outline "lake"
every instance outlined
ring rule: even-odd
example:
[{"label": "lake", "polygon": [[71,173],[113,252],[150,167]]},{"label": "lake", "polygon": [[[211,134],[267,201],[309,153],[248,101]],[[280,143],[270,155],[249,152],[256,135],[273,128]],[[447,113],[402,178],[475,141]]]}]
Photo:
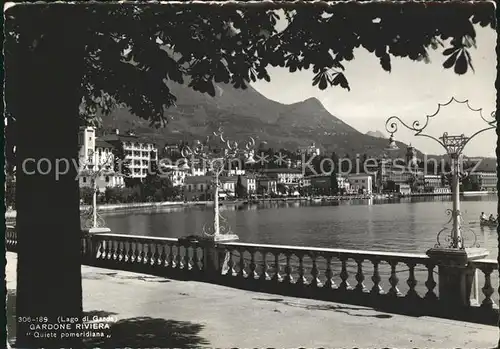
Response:
[{"label": "lake", "polygon": [[[239,236],[241,242],[334,248],[422,253],[436,244],[436,236],[450,218],[445,211],[452,208],[451,197],[415,197],[390,200],[356,200],[337,203],[318,203],[280,202],[241,206],[222,206],[221,211],[234,232]],[[167,208],[102,213],[107,225],[113,233],[163,237],[178,237],[201,233],[204,224],[211,224],[213,215],[212,207],[193,207]],[[484,211],[488,215],[497,211],[497,195],[461,198],[461,208],[464,225],[475,233],[479,244],[490,251],[488,258],[497,258],[497,236],[496,229],[480,227],[478,220],[480,213]],[[465,237],[473,237],[470,231]]]}]

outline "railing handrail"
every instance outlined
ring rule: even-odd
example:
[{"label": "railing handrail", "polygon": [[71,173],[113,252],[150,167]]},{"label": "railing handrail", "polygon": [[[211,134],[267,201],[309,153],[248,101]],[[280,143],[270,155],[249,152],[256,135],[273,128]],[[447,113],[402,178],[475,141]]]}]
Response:
[{"label": "railing handrail", "polygon": [[498,261],[494,259],[477,259],[479,260],[474,260],[470,262],[474,264],[475,265],[481,265],[479,264],[486,265],[484,264],[488,265],[493,264],[497,269],[498,267]]},{"label": "railing handrail", "polygon": [[110,233],[99,233],[91,235],[97,237],[102,236],[112,238],[128,238],[135,239],[152,240],[163,241],[174,242],[178,242],[178,238],[158,237],[157,237],[138,235],[120,234]]},{"label": "railing handrail", "polygon": [[305,252],[311,252],[339,254],[346,254],[375,257],[397,257],[407,259],[412,259],[429,260],[429,257],[425,254],[404,253],[394,252],[369,251],[363,250],[338,249],[336,248],[307,247],[283,245],[257,244],[251,243],[229,242],[218,243],[225,246],[259,248],[277,250],[289,250]]}]

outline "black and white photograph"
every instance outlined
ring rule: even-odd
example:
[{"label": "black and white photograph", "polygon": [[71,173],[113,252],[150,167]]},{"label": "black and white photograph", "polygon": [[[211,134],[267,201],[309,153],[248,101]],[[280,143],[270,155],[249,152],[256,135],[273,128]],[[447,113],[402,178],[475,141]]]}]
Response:
[{"label": "black and white photograph", "polygon": [[408,1],[348,2],[295,1],[77,2],[7,2],[4,6],[4,152],[6,337],[1,340],[10,348],[499,348],[499,156],[497,114],[497,4],[492,1]]}]

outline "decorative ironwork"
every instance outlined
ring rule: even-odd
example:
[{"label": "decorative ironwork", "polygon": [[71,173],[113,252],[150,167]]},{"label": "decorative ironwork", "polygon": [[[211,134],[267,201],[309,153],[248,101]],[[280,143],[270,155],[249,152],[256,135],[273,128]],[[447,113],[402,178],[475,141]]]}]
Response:
[{"label": "decorative ironwork", "polygon": [[[495,112],[491,112],[491,120],[487,120],[483,115],[482,108],[476,109],[471,107],[468,100],[460,101],[452,97],[447,103],[441,104],[439,103],[436,112],[430,115],[426,115],[426,119],[422,126],[419,120],[415,120],[411,126],[407,124],[397,116],[390,117],[386,122],[386,130],[390,133],[391,137],[398,131],[398,123],[410,130],[415,132],[415,136],[420,136],[430,138],[437,142],[446,150],[448,154],[455,153],[460,154],[469,141],[477,135],[488,130],[496,128],[496,123]],[[437,138],[423,133],[424,129],[428,126],[430,119],[434,118],[440,111],[442,107],[450,105],[453,102],[466,105],[468,109],[474,112],[479,112],[480,116],[489,126],[478,131],[468,137],[464,135],[454,136],[450,136],[446,131],[442,137]]]},{"label": "decorative ironwork", "polygon": [[[463,248],[476,247],[480,248],[480,244],[478,243],[477,234],[473,230],[468,227],[463,227],[463,219],[461,214],[459,210],[456,212],[457,218],[461,221],[459,226],[460,230],[459,234],[455,234],[454,228],[455,230],[454,224],[450,227],[444,227],[439,231],[437,235],[435,247],[438,248],[446,247],[447,248],[452,248],[456,246],[463,246]],[[450,218],[447,223],[444,224],[445,226],[450,224],[454,218],[454,213],[452,209],[446,209],[445,212]],[[443,237],[445,238],[441,242],[441,235],[446,232],[449,233]],[[463,233],[465,232],[470,233],[470,237]],[[472,239],[472,243],[468,244],[466,243]]]},{"label": "decorative ironwork", "polygon": [[114,171],[111,170],[114,159],[113,155],[109,154],[105,159],[98,164],[94,165],[94,160],[91,158],[96,154],[92,154],[88,161],[80,167],[81,169],[80,174],[90,177],[93,193],[93,200],[91,208],[83,212],[81,216],[82,227],[85,229],[96,228],[101,228],[105,227],[105,222],[102,216],[98,214],[96,200],[98,189],[96,179],[104,175],[114,174]]},{"label": "decorative ironwork", "polygon": [[[453,221],[453,226],[451,229],[446,227],[439,231],[437,237],[437,248],[442,246],[440,239],[442,233],[449,230],[450,234],[446,236],[445,240],[449,248],[465,248],[467,238],[464,238],[464,233],[472,232],[473,240],[472,246],[478,247],[476,234],[468,227],[464,228],[460,210],[459,189],[460,182],[470,174],[462,171],[461,160],[462,152],[466,145],[476,136],[481,133],[496,128],[496,118],[495,112],[491,112],[491,120],[487,120],[483,115],[482,108],[476,109],[471,107],[468,100],[460,101],[452,97],[447,103],[439,104],[435,113],[426,116],[425,122],[421,124],[417,119],[410,126],[396,116],[390,117],[386,122],[386,129],[390,134],[389,145],[389,149],[398,149],[394,139],[394,133],[398,131],[398,123],[410,130],[415,132],[415,136],[420,136],[429,138],[440,144],[445,150],[451,161],[452,171],[447,177],[451,180],[453,199],[453,210],[447,210],[447,214],[451,216],[447,224]],[[479,113],[482,120],[486,122],[488,126],[481,129],[470,136],[460,135],[450,135],[445,131],[441,137],[436,137],[423,133],[432,118],[434,118],[440,111],[442,107],[447,106],[453,102],[466,105],[469,110]]]},{"label": "decorative ironwork", "polygon": [[251,136],[248,141],[243,144],[226,139],[221,126],[217,131],[213,132],[213,136],[208,136],[203,143],[198,140],[191,146],[186,145],[181,149],[181,153],[184,158],[191,158],[191,162],[195,162],[197,158],[203,162],[203,166],[208,164],[212,173],[213,177],[212,183],[213,187],[214,215],[214,220],[212,224],[205,224],[202,229],[202,235],[212,237],[222,235],[234,235],[226,219],[220,213],[218,201],[219,191],[223,191],[224,188],[219,178],[224,171],[226,162],[239,157],[244,157],[246,163],[251,163],[255,162],[253,158],[254,153],[255,141]]},{"label": "decorative ironwork", "polygon": [[81,216],[82,227],[85,229],[94,228],[100,228],[105,227],[105,221],[103,217],[99,214],[97,210],[96,211],[96,223],[94,226],[94,208],[93,206],[88,209],[82,212],[80,216]]}]

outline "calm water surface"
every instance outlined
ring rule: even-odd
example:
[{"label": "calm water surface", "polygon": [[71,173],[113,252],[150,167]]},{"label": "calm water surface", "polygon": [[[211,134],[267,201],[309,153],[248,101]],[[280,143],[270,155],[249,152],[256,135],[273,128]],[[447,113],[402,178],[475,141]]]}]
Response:
[{"label": "calm water surface", "polygon": [[[400,252],[423,253],[435,244],[437,232],[441,230],[450,217],[446,215],[446,209],[452,209],[451,198],[407,198],[389,201],[365,200],[343,202],[339,204],[285,203],[263,203],[258,205],[221,207],[221,211],[235,233],[239,235],[241,242],[371,250],[379,250]],[[191,207],[189,208],[169,208],[154,210],[106,213],[104,217],[107,225],[114,233],[164,237],[178,237],[200,233],[204,224],[210,223],[212,216],[212,207]],[[497,237],[495,229],[479,227],[478,216],[483,211],[489,214],[497,211],[497,195],[491,196],[462,198],[461,206],[464,222],[476,234],[479,244],[490,251],[488,258],[497,258]]]}]

